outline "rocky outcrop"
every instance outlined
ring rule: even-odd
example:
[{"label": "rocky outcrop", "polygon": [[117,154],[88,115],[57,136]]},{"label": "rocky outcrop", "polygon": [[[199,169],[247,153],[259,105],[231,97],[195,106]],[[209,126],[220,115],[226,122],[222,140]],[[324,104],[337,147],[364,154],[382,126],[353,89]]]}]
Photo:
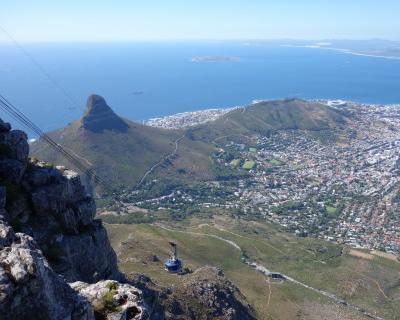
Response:
[{"label": "rocky outcrop", "polygon": [[83,118],[82,119],[82,125],[84,129],[97,133],[103,132],[105,130],[109,130],[117,132],[125,132],[128,130],[128,126],[107,104],[104,98],[98,95],[92,95],[88,98]]},{"label": "rocky outcrop", "polygon": [[94,306],[95,314],[100,316],[104,315],[107,320],[143,319],[147,318],[147,311],[143,308],[142,293],[141,291],[128,284],[121,284],[115,281],[107,280],[105,281],[101,281],[94,284],[89,284],[81,282],[76,282],[71,284],[71,287],[83,296]]},{"label": "rocky outcrop", "polygon": [[175,286],[170,288],[164,287],[159,287],[151,281],[151,279],[141,274],[132,273],[128,275],[130,282],[136,287],[140,288],[144,294],[146,304],[149,308],[148,311],[151,319],[161,320],[164,319],[170,320],[177,319],[194,319],[209,320],[213,319],[228,320],[251,320],[256,319],[254,311],[238,288],[227,278],[221,270],[214,267],[203,267],[191,274],[181,276],[179,286]]},{"label": "rocky outcrop", "polygon": [[39,248],[33,239],[25,234],[19,233],[15,234],[10,226],[3,220],[0,224],[0,314],[2,319],[72,319],[95,320],[93,309],[90,303],[79,295],[61,278],[52,270]]},{"label": "rocky outcrop", "polygon": [[[45,163],[28,159],[29,148],[26,134],[17,130],[11,131],[11,126],[0,120],[0,319],[69,319],[73,320],[116,319],[145,319],[141,296],[141,291],[128,284],[121,284],[115,281],[97,281],[107,279],[124,279],[118,271],[115,253],[111,247],[105,230],[101,222],[94,219],[95,205],[93,200],[84,189],[77,174],[63,168],[55,168]],[[97,300],[106,302],[104,309],[96,309]],[[104,294],[110,282],[113,289]],[[67,283],[81,281],[71,286]]]}]

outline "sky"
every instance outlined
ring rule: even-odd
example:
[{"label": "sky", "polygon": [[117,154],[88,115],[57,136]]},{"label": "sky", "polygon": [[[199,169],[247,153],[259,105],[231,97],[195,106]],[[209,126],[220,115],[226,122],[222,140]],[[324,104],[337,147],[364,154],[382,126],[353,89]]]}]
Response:
[{"label": "sky", "polygon": [[9,41],[1,29],[5,29],[18,41],[33,42],[74,41],[138,41],[183,40],[275,39],[368,39],[377,38],[395,40],[400,40],[400,0],[195,0],[19,0],[0,0],[0,37],[0,41]]}]

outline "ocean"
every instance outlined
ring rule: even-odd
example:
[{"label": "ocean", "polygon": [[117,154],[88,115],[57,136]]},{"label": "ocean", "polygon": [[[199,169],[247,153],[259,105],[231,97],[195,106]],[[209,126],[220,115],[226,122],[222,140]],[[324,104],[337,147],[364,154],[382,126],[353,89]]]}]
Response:
[{"label": "ocean", "polygon": [[[81,116],[88,94],[95,93],[104,96],[108,103],[119,115],[134,120],[141,120],[183,112],[219,107],[244,106],[255,100],[294,97],[313,99],[339,99],[363,102],[389,104],[400,103],[400,60],[355,55],[329,50],[282,46],[274,43],[217,42],[205,42],[78,43],[22,44],[25,53],[14,44],[0,44],[0,93],[27,115],[41,128],[46,131],[61,127]],[[0,110],[0,118],[10,119]]]}]

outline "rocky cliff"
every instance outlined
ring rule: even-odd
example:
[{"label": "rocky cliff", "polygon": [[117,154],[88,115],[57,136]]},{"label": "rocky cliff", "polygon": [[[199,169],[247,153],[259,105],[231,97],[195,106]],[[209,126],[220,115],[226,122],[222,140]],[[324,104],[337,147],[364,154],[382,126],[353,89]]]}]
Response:
[{"label": "rocky cliff", "polygon": [[94,219],[95,205],[93,200],[84,189],[77,174],[61,167],[55,168],[46,163],[28,159],[29,148],[26,133],[11,129],[10,125],[0,120],[0,319],[96,319],[141,319],[145,317],[141,291],[128,284],[121,284],[115,281],[103,281],[107,279],[123,279],[118,270],[116,256],[110,245],[106,232],[101,222]]}]

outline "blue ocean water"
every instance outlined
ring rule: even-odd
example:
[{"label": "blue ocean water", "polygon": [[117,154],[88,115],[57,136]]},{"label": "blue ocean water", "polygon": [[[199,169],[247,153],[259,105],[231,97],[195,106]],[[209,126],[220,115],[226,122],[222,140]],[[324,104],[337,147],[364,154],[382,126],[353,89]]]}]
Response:
[{"label": "blue ocean water", "polygon": [[[280,46],[275,44],[252,44],[237,42],[214,42],[144,43],[100,44],[96,43],[22,44],[26,52],[73,98],[74,102],[67,98],[60,91],[18,47],[12,44],[0,44],[0,93],[4,95],[45,131],[60,127],[81,116],[88,94],[95,93],[104,96],[112,108],[119,114],[130,119],[140,120],[187,111],[216,107],[224,107],[249,104],[253,100],[292,97],[342,99],[375,103],[400,103],[400,60],[358,56],[328,50]],[[195,56],[212,56],[239,57],[238,61],[199,63],[190,61]],[[7,118],[0,110],[0,117]]]}]

